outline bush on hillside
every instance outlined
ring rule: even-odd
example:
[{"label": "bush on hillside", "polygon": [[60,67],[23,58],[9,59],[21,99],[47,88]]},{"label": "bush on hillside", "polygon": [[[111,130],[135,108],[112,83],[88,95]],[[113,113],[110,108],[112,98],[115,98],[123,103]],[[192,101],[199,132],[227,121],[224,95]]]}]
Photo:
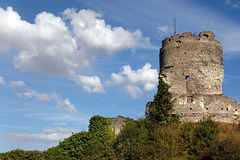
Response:
[{"label": "bush on hillside", "polygon": [[42,156],[43,156],[43,152],[39,151],[26,151],[19,149],[15,149],[17,150],[13,150],[9,152],[7,152],[5,153],[0,155],[1,160],[34,160],[38,159],[39,160],[43,159]]},{"label": "bush on hillside", "polygon": [[239,160],[240,158],[240,145],[235,143],[235,142],[229,139],[225,139],[225,140],[216,143],[211,146],[205,155],[203,159],[204,160],[216,160],[214,159],[221,160]]},{"label": "bush on hillside", "polygon": [[183,126],[181,130],[182,148],[183,153],[181,154],[186,155],[192,157],[199,157],[213,144],[217,142],[218,143],[220,130],[218,124],[210,119],[209,118],[207,119],[204,118],[199,122],[195,124],[193,123],[187,123],[183,124]]},{"label": "bush on hillside", "polygon": [[149,135],[149,124],[150,122],[146,119],[139,119],[138,121],[130,120],[128,120],[124,126],[124,127],[120,133],[117,137],[114,147],[116,151],[116,155],[121,159],[139,159],[143,156],[146,144],[148,143]]}]

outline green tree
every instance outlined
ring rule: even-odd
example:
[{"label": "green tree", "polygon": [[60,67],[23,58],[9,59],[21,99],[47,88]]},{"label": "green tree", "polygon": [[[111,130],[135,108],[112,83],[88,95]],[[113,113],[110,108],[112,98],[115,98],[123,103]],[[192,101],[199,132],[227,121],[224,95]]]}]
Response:
[{"label": "green tree", "polygon": [[148,150],[146,147],[146,146],[148,142],[150,129],[149,127],[150,123],[149,120],[145,119],[140,119],[136,121],[132,120],[128,120],[124,126],[122,130],[118,136],[114,147],[115,148],[118,159],[141,159],[145,156],[147,155],[146,152]]},{"label": "green tree", "polygon": [[98,116],[94,116],[90,119],[89,130],[88,132],[84,131],[77,133],[74,134],[68,138],[64,139],[57,147],[53,147],[49,149],[45,152],[45,158],[48,159],[70,159],[74,160],[79,159],[101,159],[106,156],[108,160],[115,156],[114,152],[112,147],[115,139],[115,135],[113,130],[110,127],[111,122],[110,122],[109,118],[102,117],[97,115]]},{"label": "green tree", "polygon": [[113,131],[110,127],[111,123],[109,119],[109,118],[104,117],[97,115],[95,116],[94,116],[90,119],[89,132],[88,131],[90,138],[88,142],[88,146],[85,150],[85,154],[83,158],[84,159],[114,159],[115,155],[113,148],[113,145],[115,140],[115,136],[114,129]]},{"label": "green tree", "polygon": [[85,150],[89,145],[88,143],[91,138],[88,132],[84,131],[81,131],[83,132],[73,134],[73,135],[68,138],[67,137],[64,141],[60,142],[59,146],[54,150],[53,154],[57,154],[58,157],[61,156],[59,157],[63,156],[69,159],[79,159],[79,157],[83,156]]},{"label": "green tree", "polygon": [[158,91],[157,92],[154,97],[153,106],[150,110],[149,116],[154,122],[159,123],[178,122],[179,122],[179,117],[178,115],[174,116],[172,114],[173,110],[174,102],[172,94],[169,90],[170,86],[166,83],[164,81],[162,77],[159,77]]},{"label": "green tree", "polygon": [[59,146],[49,148],[47,151],[44,151],[44,159],[48,160],[52,160],[59,159],[59,160],[61,159],[65,159],[69,156],[68,155],[64,155],[63,152],[64,150],[58,145]]},{"label": "green tree", "polygon": [[97,115],[95,116],[94,116],[90,119],[89,132],[91,135],[91,136],[95,137],[98,142],[101,143],[105,142],[106,143],[112,143],[115,137],[115,134],[113,130],[109,127],[111,124],[109,118],[104,117]]}]

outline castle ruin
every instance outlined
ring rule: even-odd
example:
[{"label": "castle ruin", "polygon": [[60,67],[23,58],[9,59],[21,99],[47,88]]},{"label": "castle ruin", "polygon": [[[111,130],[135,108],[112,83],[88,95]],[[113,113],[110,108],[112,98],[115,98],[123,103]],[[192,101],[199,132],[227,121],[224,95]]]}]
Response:
[{"label": "castle ruin", "polygon": [[[175,99],[174,110],[173,114],[179,114],[183,122],[187,121],[196,122],[200,120],[204,117],[211,117],[211,119],[219,122],[234,123],[238,123],[240,119],[239,115],[240,111],[240,105],[234,100],[228,97],[222,93],[222,86],[224,74],[223,63],[223,50],[219,41],[215,39],[214,33],[210,31],[203,31],[197,36],[189,32],[178,34],[165,38],[162,42],[162,47],[160,50],[160,72],[159,76],[162,77],[165,82],[170,85],[170,91]],[[149,109],[153,106],[152,102],[148,102],[146,106],[146,117],[148,114]]]}]

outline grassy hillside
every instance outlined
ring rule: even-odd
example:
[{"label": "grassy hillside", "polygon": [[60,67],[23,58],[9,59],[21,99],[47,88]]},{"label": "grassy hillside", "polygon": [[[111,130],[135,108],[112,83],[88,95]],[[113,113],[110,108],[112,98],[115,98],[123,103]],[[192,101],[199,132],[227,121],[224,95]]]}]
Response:
[{"label": "grassy hillside", "polygon": [[216,123],[208,119],[206,119],[198,123],[188,123],[182,124],[174,123],[162,124],[156,123],[148,119],[140,119],[136,121],[131,119],[128,119],[124,127],[119,135],[115,136],[113,131],[109,128],[110,122],[108,118],[97,116],[91,118],[88,132],[82,132],[73,134],[72,136],[59,143],[58,146],[50,148],[46,151],[42,152],[38,151],[26,151],[18,149],[8,152],[0,154],[0,159],[43,159],[41,160],[50,159],[183,159],[240,159],[240,141],[238,137],[240,137],[240,125]]}]

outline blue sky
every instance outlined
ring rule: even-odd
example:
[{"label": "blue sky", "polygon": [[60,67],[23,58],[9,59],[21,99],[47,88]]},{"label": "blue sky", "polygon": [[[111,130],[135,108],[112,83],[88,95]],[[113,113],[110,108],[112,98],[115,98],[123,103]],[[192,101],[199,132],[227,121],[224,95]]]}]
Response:
[{"label": "blue sky", "polygon": [[240,70],[240,0],[204,0],[200,1],[186,0],[179,1],[175,0],[130,0],[126,1],[108,0],[43,0],[39,1],[33,0],[0,0],[0,7],[0,133],[0,152],[4,152],[18,148],[29,150],[45,150],[50,147],[58,144],[59,140],[70,136],[72,132],[77,132],[88,129],[88,121],[94,115],[99,115],[110,117],[121,115],[136,118],[144,116],[146,102],[153,100],[157,85],[157,77],[159,69],[158,55],[161,42],[164,38],[173,34],[173,19],[176,18],[177,24],[177,33],[189,31],[198,33],[205,30],[212,30],[216,35],[216,39],[220,41],[224,52],[224,63],[225,75],[223,86],[223,93],[240,102]]}]

